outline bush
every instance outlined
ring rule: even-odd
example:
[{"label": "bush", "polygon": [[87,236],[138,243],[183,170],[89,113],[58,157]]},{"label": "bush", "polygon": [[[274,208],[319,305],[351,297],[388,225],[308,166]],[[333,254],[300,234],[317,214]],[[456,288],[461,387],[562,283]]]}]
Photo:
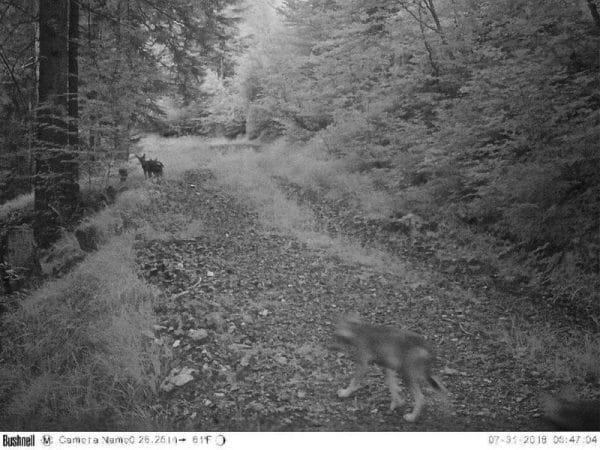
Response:
[{"label": "bush", "polygon": [[249,139],[263,138],[267,140],[271,140],[281,135],[282,127],[277,121],[275,121],[271,113],[266,109],[256,105],[251,105],[248,109],[246,119],[246,132]]}]

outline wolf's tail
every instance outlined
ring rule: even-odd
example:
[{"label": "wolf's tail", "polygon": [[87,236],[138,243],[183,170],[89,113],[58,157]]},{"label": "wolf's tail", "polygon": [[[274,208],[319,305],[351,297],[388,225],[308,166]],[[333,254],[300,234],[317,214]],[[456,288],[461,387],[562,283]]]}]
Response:
[{"label": "wolf's tail", "polygon": [[427,374],[427,381],[433,389],[434,389],[440,393],[446,395],[448,394],[448,390],[438,377],[434,376],[430,374]]}]

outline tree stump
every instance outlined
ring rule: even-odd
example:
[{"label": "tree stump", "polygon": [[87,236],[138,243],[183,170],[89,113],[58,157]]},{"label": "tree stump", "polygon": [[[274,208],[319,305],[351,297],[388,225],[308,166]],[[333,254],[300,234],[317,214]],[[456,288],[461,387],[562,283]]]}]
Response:
[{"label": "tree stump", "polygon": [[10,228],[7,234],[5,261],[6,263],[2,281],[3,290],[8,294],[21,288],[25,281],[32,275],[38,274],[40,271],[33,229],[27,225],[23,225]]},{"label": "tree stump", "polygon": [[33,231],[31,227],[27,225],[24,225],[10,228],[8,232],[7,247],[7,262],[11,268],[15,270],[22,269],[33,271],[37,270],[37,258],[35,241]]},{"label": "tree stump", "polygon": [[96,227],[92,225],[84,227],[75,230],[75,236],[78,242],[81,249],[85,252],[90,252],[98,250],[98,245],[99,235],[98,231]]}]

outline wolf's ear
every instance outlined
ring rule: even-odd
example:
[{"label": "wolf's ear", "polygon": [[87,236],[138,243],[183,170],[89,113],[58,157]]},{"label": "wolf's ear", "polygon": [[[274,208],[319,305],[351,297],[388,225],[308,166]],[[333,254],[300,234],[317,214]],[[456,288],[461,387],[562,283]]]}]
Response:
[{"label": "wolf's ear", "polygon": [[337,339],[346,340],[354,338],[354,327],[355,323],[350,320],[348,316],[343,316],[338,322],[335,328],[334,335]]}]

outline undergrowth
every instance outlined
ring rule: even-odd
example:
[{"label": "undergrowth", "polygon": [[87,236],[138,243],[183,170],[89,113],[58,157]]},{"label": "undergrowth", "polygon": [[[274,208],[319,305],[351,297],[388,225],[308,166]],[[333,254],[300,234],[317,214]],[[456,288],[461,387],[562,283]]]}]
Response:
[{"label": "undergrowth", "polygon": [[27,194],[23,194],[15,198],[0,205],[0,222],[6,222],[10,215],[16,212],[21,211],[25,209],[33,209],[33,196],[32,192]]},{"label": "undergrowth", "polygon": [[[87,219],[84,225],[97,229],[98,251],[90,254],[60,278],[51,279],[23,299],[18,306],[1,317],[0,340],[0,423],[3,429],[24,430],[103,430],[154,429],[168,424],[156,424],[154,406],[163,366],[170,356],[168,349],[154,339],[152,325],[155,321],[153,307],[159,291],[138,277],[133,246],[136,238],[146,237],[156,231],[146,220],[152,213],[157,190],[149,186],[122,193],[114,204]],[[67,266],[56,260],[74,258],[71,247],[81,251],[69,232],[51,250],[53,264]],[[161,232],[160,216],[153,215]]]},{"label": "undergrowth", "polygon": [[600,352],[600,336],[589,333],[583,333],[567,328],[557,328],[547,324],[531,329],[530,324],[525,321],[521,317],[513,316],[508,324],[499,328],[497,338],[499,342],[503,342],[511,351],[515,359],[525,362],[535,362],[535,371],[551,373],[563,385],[575,384],[582,385],[589,381],[592,386],[600,377],[600,364],[597,357]]}]

